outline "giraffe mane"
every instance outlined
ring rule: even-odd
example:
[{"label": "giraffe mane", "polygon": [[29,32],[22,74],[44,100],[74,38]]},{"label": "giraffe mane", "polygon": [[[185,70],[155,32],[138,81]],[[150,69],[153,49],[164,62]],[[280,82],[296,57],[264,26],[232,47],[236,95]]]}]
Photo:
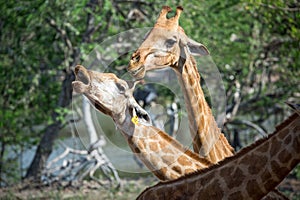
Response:
[{"label": "giraffe mane", "polygon": [[224,165],[233,161],[234,160],[239,158],[250,151],[256,147],[260,145],[275,135],[298,117],[299,117],[298,113],[293,113],[292,115],[280,124],[276,126],[276,128],[274,132],[250,145],[244,148],[231,157],[228,157],[216,164],[204,169],[198,170],[189,174],[183,176],[177,179],[164,182],[160,182],[157,184],[153,186],[147,188],[138,196],[142,196],[142,195],[153,187],[157,187],[167,185],[165,184],[175,183],[179,181],[191,178],[202,174],[207,173],[216,169],[223,166]]}]

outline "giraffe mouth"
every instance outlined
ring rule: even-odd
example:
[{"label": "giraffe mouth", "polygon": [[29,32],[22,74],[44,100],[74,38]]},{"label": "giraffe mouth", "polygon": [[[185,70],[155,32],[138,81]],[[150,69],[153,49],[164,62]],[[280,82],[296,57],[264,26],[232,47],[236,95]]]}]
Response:
[{"label": "giraffe mouth", "polygon": [[142,65],[141,66],[134,70],[130,71],[130,74],[135,77],[139,76],[137,75],[141,73],[145,70],[145,67],[146,66]]},{"label": "giraffe mouth", "polygon": [[75,81],[72,82],[73,90],[80,94],[82,94],[86,92],[88,90],[90,82],[90,77],[88,72],[83,66],[79,65],[77,65],[74,71],[76,77]]},{"label": "giraffe mouth", "polygon": [[82,66],[81,65],[77,65],[75,69],[76,81],[79,81],[86,85],[89,85],[90,81],[90,79],[87,69],[86,69]]}]

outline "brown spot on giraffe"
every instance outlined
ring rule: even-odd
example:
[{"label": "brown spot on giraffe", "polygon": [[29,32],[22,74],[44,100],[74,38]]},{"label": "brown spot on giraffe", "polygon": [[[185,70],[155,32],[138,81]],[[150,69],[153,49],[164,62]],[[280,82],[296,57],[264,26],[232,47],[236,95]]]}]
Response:
[{"label": "brown spot on giraffe", "polygon": [[189,168],[185,169],[184,168],[184,172],[185,174],[189,174],[196,171],[192,170],[194,169]]},{"label": "brown spot on giraffe", "polygon": [[239,200],[244,199],[243,193],[240,191],[236,191],[238,192],[235,192],[229,195],[228,198],[228,199],[233,200]]},{"label": "brown spot on giraffe", "polygon": [[192,162],[186,159],[187,157],[184,155],[182,155],[177,158],[177,162],[181,165],[185,165],[190,166],[192,165]]},{"label": "brown spot on giraffe", "polygon": [[156,142],[152,142],[150,143],[149,144],[149,149],[152,151],[157,152],[159,149],[159,147],[157,143]]},{"label": "brown spot on giraffe", "polygon": [[177,165],[176,165],[172,167],[172,169],[180,174],[183,174],[183,172],[181,168],[182,167],[180,167]]},{"label": "brown spot on giraffe", "polygon": [[209,200],[214,199],[222,199],[222,198],[224,195],[223,189],[221,188],[220,183],[219,184],[216,180],[216,182],[209,184],[208,185],[204,187],[204,190],[206,194],[211,194],[209,195],[203,195],[201,194],[199,195],[200,199],[205,199]]},{"label": "brown spot on giraffe", "polygon": [[285,138],[284,142],[285,144],[289,144],[291,141],[292,137],[289,135]]},{"label": "brown spot on giraffe", "polygon": [[286,163],[290,161],[288,160],[291,160],[292,156],[292,154],[288,151],[285,149],[284,149],[278,154],[278,158],[282,163]]},{"label": "brown spot on giraffe", "polygon": [[261,178],[267,182],[270,182],[268,181],[272,179],[272,175],[270,171],[268,170],[270,169],[265,169],[263,173],[262,172],[262,177]]},{"label": "brown spot on giraffe", "polygon": [[[229,188],[233,188],[238,187],[242,184],[245,178],[246,178],[242,170],[238,167],[235,167],[237,168],[231,170],[230,174],[231,174],[233,178],[231,179],[225,179],[226,184]],[[239,179],[235,179],[234,177],[239,177]]]},{"label": "brown spot on giraffe", "polygon": [[232,168],[230,167],[224,167],[220,172],[220,176],[222,177],[227,175],[230,174],[231,174]]},{"label": "brown spot on giraffe", "polygon": [[283,133],[279,139],[284,140],[284,139],[288,134],[289,130],[285,129],[284,128]]},{"label": "brown spot on giraffe", "polygon": [[161,174],[166,174],[168,170],[167,167],[162,167],[160,171],[163,173]]},{"label": "brown spot on giraffe", "polygon": [[248,194],[248,196],[253,196],[254,193],[256,198],[261,197],[262,197],[264,193],[262,190],[264,188],[260,188],[262,187],[258,184],[257,180],[253,179],[254,180],[249,180],[246,187],[246,190]]},{"label": "brown spot on giraffe", "polygon": [[265,146],[261,146],[258,150],[258,152],[264,153],[268,151],[269,151],[269,147],[271,146],[268,145],[263,145]]},{"label": "brown spot on giraffe", "polygon": [[175,164],[173,163],[176,162],[175,157],[174,159],[174,155],[163,155],[162,154],[161,159],[165,161],[167,165]]},{"label": "brown spot on giraffe", "polygon": [[170,148],[166,148],[164,149],[163,149],[166,155],[167,154],[171,154],[172,155],[176,153]]},{"label": "brown spot on giraffe", "polygon": [[258,171],[264,169],[267,163],[268,159],[269,158],[265,155],[259,155],[259,154],[254,156],[254,154],[251,156],[253,157],[252,160],[253,164],[248,167],[248,172],[251,174],[256,174],[257,172]]},{"label": "brown spot on giraffe", "polygon": [[277,139],[273,141],[271,145],[270,153],[273,155],[273,154],[278,153],[278,146],[282,145],[281,144],[281,141],[278,139]]},{"label": "brown spot on giraffe", "polygon": [[300,130],[300,125],[298,125],[294,127],[292,131],[295,132],[299,132]]},{"label": "brown spot on giraffe", "polygon": [[[300,148],[300,139],[294,139],[293,142],[293,147],[295,150],[299,150]],[[297,131],[300,129],[296,129],[292,130],[295,131],[300,132],[300,131]]]}]

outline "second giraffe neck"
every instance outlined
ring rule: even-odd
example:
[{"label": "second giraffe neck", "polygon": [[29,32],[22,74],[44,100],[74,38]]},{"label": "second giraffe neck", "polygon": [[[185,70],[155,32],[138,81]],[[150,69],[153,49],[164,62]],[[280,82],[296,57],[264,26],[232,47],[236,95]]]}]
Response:
[{"label": "second giraffe neck", "polygon": [[185,104],[188,114],[189,122],[189,126],[191,133],[194,138],[194,144],[193,144],[195,152],[199,152],[200,156],[207,156],[214,145],[219,138],[221,133],[220,129],[218,127],[210,108],[205,99],[203,91],[200,85],[200,78],[194,58],[190,56],[185,61],[183,65],[177,73],[178,79],[184,93]]}]

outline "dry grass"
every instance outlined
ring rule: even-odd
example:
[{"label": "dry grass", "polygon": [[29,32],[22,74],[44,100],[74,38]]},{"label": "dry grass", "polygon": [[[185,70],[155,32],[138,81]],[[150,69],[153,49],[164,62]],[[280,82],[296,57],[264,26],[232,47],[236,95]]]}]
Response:
[{"label": "dry grass", "polygon": [[[151,176],[145,178],[131,179],[122,179],[122,187],[118,189],[106,189],[102,187],[91,181],[85,181],[81,186],[77,188],[73,187],[66,187],[48,186],[38,187],[33,184],[23,184],[8,188],[0,188],[0,199],[11,200],[19,199],[23,200],[32,199],[69,199],[69,200],[73,199],[92,200],[96,199],[107,200],[128,200],[135,199],[145,188],[157,183],[157,179]],[[291,177],[284,180],[280,185],[279,189],[292,200],[300,200],[300,180]]]},{"label": "dry grass", "polygon": [[0,188],[0,199],[14,200],[17,199],[66,199],[77,199],[92,200],[96,199],[107,200],[125,200],[134,199],[147,187],[156,183],[157,181],[154,177],[148,177],[150,178],[130,179],[122,179],[122,187],[117,189],[106,189],[91,181],[85,181],[81,186],[77,188],[73,187],[67,187],[47,186],[39,187],[35,186],[33,187],[27,184],[23,184],[16,186],[8,188]]}]

